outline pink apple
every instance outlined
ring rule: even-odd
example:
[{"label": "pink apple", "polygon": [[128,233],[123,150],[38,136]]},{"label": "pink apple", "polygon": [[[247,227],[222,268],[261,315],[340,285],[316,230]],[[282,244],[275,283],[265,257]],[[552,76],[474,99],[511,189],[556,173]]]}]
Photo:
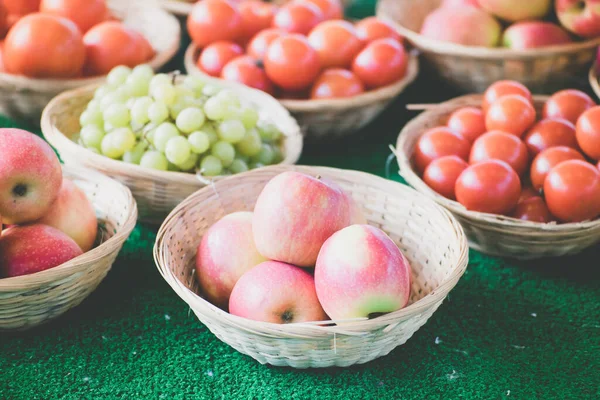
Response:
[{"label": "pink apple", "polygon": [[285,263],[273,261],[267,261],[258,265],[247,272],[240,278],[234,287],[229,302],[229,312],[234,315],[258,321],[282,324],[313,321],[323,321],[328,319],[320,304],[315,291],[315,283],[312,275],[300,268]]},{"label": "pink apple", "polygon": [[317,294],[323,308],[333,320],[350,318],[367,317],[374,314],[392,312],[403,308],[409,302],[411,280],[409,263],[395,243],[380,229],[367,225],[353,225],[337,232],[326,241],[319,254],[315,269],[315,281]]},{"label": "pink apple", "polygon": [[321,246],[333,233],[351,224],[353,211],[346,193],[335,183],[301,173],[292,171],[282,173],[271,179],[263,189],[256,202],[253,219],[253,234],[258,251],[264,256],[270,259],[304,267],[314,267]]},{"label": "pink apple", "polygon": [[479,4],[484,10],[501,19],[512,22],[535,19],[541,19],[549,13],[551,8],[551,0],[479,0]]},{"label": "pink apple", "polygon": [[14,226],[3,231],[0,240],[0,277],[12,277],[34,273],[58,266],[82,254],[82,250],[69,236],[55,228],[40,224],[22,226]]},{"label": "pink apple", "polygon": [[479,8],[479,5],[478,0],[444,0],[440,6],[441,7],[452,7],[471,6]]},{"label": "pink apple", "polygon": [[453,8],[447,7],[439,8],[430,13],[426,18],[421,28],[421,34],[427,38],[454,43],[467,46],[473,46],[492,47],[497,46],[501,35],[501,26],[496,19],[484,11],[475,7],[467,6]]},{"label": "pink apple", "polygon": [[252,230],[252,212],[237,212],[225,216],[210,227],[204,235],[198,248],[196,259],[196,272],[199,284],[206,299],[218,306],[225,309],[228,304],[231,292],[238,279],[247,271],[266,260],[257,250],[254,242]]},{"label": "pink apple", "polygon": [[588,38],[592,38],[600,36],[600,0],[556,0],[555,7],[558,18],[562,25],[568,30],[580,36]]},{"label": "pink apple", "polygon": [[3,128],[0,132],[0,213],[4,218],[4,222],[8,224],[21,224],[35,221],[47,213],[50,206],[56,198],[62,182],[62,170],[58,159],[50,146],[40,138],[33,134],[19,129]]},{"label": "pink apple", "polygon": [[502,41],[504,46],[516,50],[525,50],[535,48],[571,43],[572,39],[564,29],[555,24],[549,22],[535,21],[526,21],[524,22],[518,22],[510,26],[505,30]]}]

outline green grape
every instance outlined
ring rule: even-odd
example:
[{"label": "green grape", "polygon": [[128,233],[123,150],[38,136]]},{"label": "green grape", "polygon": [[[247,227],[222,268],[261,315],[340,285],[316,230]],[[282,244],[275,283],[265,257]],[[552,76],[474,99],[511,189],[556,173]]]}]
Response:
[{"label": "green grape", "polygon": [[168,162],[168,165],[167,170],[173,172],[181,172],[181,169],[176,165],[170,162]]},{"label": "green grape", "polygon": [[144,138],[148,143],[153,144],[154,136],[157,126],[158,125],[150,123],[146,125],[145,126],[142,131],[142,138]]},{"label": "green grape", "polygon": [[212,120],[220,120],[224,118],[227,112],[227,104],[221,99],[217,97],[211,97],[205,102],[204,107],[204,111],[207,117]]},{"label": "green grape", "polygon": [[149,85],[149,92],[152,93],[153,89],[159,86],[172,84],[172,77],[168,75],[163,73],[161,73],[154,75],[151,79]]},{"label": "green grape", "polygon": [[272,148],[274,153],[274,157],[272,163],[273,164],[281,163],[284,159],[284,156],[280,146],[273,145]]},{"label": "green grape", "polygon": [[102,154],[110,158],[117,159],[123,156],[124,152],[117,147],[114,142],[114,137],[112,133],[109,133],[104,136],[101,143],[101,150]]},{"label": "green grape", "polygon": [[108,73],[106,80],[108,84],[113,87],[117,87],[124,84],[127,79],[130,75],[132,71],[129,67],[122,65],[115,67]]},{"label": "green grape", "polygon": [[206,155],[202,160],[200,164],[200,171],[202,175],[209,176],[216,176],[222,173],[223,167],[222,163],[220,159],[216,157],[211,155]]},{"label": "green grape", "polygon": [[105,132],[96,125],[87,125],[82,128],[80,134],[80,138],[85,146],[89,148],[93,148],[100,149],[103,137]]},{"label": "green grape", "polygon": [[188,137],[188,142],[190,143],[191,149],[194,153],[201,154],[207,151],[210,147],[210,141],[209,137],[205,132],[201,131],[197,131],[191,133]]},{"label": "green grape", "polygon": [[260,125],[258,128],[261,138],[263,141],[270,142],[277,140],[281,135],[281,133],[275,125],[271,123],[265,123]]},{"label": "green grape", "polygon": [[112,89],[106,85],[103,85],[96,89],[94,93],[94,99],[99,100],[101,99],[108,94],[112,92]]},{"label": "green grape", "polygon": [[112,105],[117,104],[124,104],[127,102],[128,98],[125,93],[119,91],[115,91],[107,94],[100,99],[100,109],[103,111]]},{"label": "green grape", "polygon": [[150,65],[146,64],[140,64],[133,68],[131,75],[138,77],[143,78],[149,82],[153,78],[154,74],[154,71]]},{"label": "green grape", "polygon": [[210,84],[205,84],[202,90],[202,94],[206,96],[213,96],[219,93],[221,89],[218,86]]},{"label": "green grape", "polygon": [[174,124],[167,122],[161,124],[156,128],[153,139],[153,143],[157,150],[164,152],[166,148],[167,142],[172,138],[179,136],[180,134],[178,130]]},{"label": "green grape", "polygon": [[131,116],[131,120],[139,124],[147,124],[150,120],[148,113],[149,109],[153,102],[151,98],[146,96],[147,97],[142,97],[135,99],[132,107],[130,112]]},{"label": "green grape", "polygon": [[180,84],[175,85],[175,86],[177,97],[189,97],[194,98],[197,96],[195,91],[192,89],[181,84]]},{"label": "green grape", "polygon": [[92,101],[91,99],[87,105],[86,110],[96,110],[100,111],[100,104],[99,99],[93,98]]},{"label": "green grape", "polygon": [[177,93],[173,85],[169,84],[165,84],[163,85],[157,86],[151,89],[150,93],[155,100],[160,101],[166,105],[169,106],[175,103]]},{"label": "green grape", "polygon": [[251,162],[248,166],[250,170],[257,169],[265,166],[265,165],[259,162]]},{"label": "green grape", "polygon": [[202,110],[198,108],[192,107],[188,107],[181,111],[177,117],[176,122],[176,126],[184,133],[188,133],[188,134],[201,128],[205,121],[205,116]]},{"label": "green grape", "polygon": [[233,174],[244,172],[249,170],[248,165],[243,161],[239,159],[235,159],[232,163],[229,168]]},{"label": "green grape", "polygon": [[227,120],[219,123],[218,130],[219,138],[224,141],[231,143],[235,143],[239,142],[243,139],[246,134],[246,130],[243,125],[241,121],[237,120]]},{"label": "green grape", "polygon": [[105,121],[103,125],[103,130],[106,132],[104,133],[109,133],[116,129],[113,125],[106,121]]},{"label": "green grape", "polygon": [[211,153],[214,156],[219,158],[224,166],[227,167],[231,164],[235,157],[235,151],[234,147],[229,142],[219,141],[212,146]]},{"label": "green grape", "polygon": [[170,117],[174,120],[176,120],[180,113],[185,109],[194,106],[195,104],[194,98],[190,96],[186,96],[182,97],[178,97],[175,103],[169,107],[170,113]]},{"label": "green grape", "polygon": [[123,161],[133,164],[139,164],[144,153],[148,147],[148,142],[142,141],[137,143],[133,149],[123,154]]},{"label": "green grape", "polygon": [[179,165],[183,163],[190,157],[191,151],[191,147],[188,141],[185,137],[181,136],[176,136],[168,140],[165,147],[165,154],[168,160],[175,165]]},{"label": "green grape", "polygon": [[140,165],[143,167],[159,170],[166,171],[168,167],[168,161],[163,153],[156,151],[146,151],[140,161]]},{"label": "green grape", "polygon": [[191,153],[187,160],[183,163],[177,165],[183,171],[189,171],[194,169],[197,163],[199,158],[198,154],[192,153]]},{"label": "green grape", "polygon": [[251,158],[253,162],[255,162],[260,163],[264,165],[268,165],[272,164],[275,157],[275,154],[272,147],[271,146],[267,144],[262,144],[261,149],[258,154],[257,154]]},{"label": "green grape", "polygon": [[215,144],[219,140],[218,135],[216,130],[212,124],[205,124],[202,128],[201,132],[204,132],[208,136],[210,143],[211,146]]},{"label": "green grape", "polygon": [[148,96],[149,90],[150,78],[148,78],[142,74],[138,74],[132,73],[127,79],[124,85],[125,89],[131,96],[136,97]]},{"label": "green grape", "polygon": [[93,125],[102,126],[103,122],[103,115],[101,111],[97,108],[88,108],[80,115],[79,121],[81,126]]},{"label": "green grape", "polygon": [[251,107],[247,106],[242,108],[239,117],[241,121],[246,129],[251,129],[256,126],[259,119],[259,115],[257,111]]},{"label": "green grape", "polygon": [[165,121],[169,116],[169,111],[167,107],[164,103],[158,101],[154,101],[148,109],[148,116],[151,122],[155,124],[159,124]]},{"label": "green grape", "polygon": [[136,143],[136,137],[134,133],[128,128],[119,128],[110,133],[112,145],[122,153],[122,154],[133,149]]},{"label": "green grape", "polygon": [[239,153],[237,151],[235,159],[240,160],[247,164],[249,163],[250,157],[247,156]]},{"label": "green grape", "polygon": [[236,107],[240,107],[240,100],[238,94],[233,91],[234,90],[228,89],[221,89],[216,95],[216,97],[220,99],[222,101],[228,106]]},{"label": "green grape", "polygon": [[193,76],[186,76],[183,81],[183,85],[188,88],[192,90],[196,95],[200,95],[201,94],[205,84],[203,80],[201,78]]},{"label": "green grape", "polygon": [[257,154],[261,151],[262,141],[258,132],[256,129],[250,129],[242,140],[236,144],[236,150],[242,155],[249,157],[253,156]]},{"label": "green grape", "polygon": [[113,104],[105,109],[103,113],[104,120],[110,124],[115,128],[128,126],[131,120],[130,116],[129,111],[126,105],[116,103],[118,104]]}]

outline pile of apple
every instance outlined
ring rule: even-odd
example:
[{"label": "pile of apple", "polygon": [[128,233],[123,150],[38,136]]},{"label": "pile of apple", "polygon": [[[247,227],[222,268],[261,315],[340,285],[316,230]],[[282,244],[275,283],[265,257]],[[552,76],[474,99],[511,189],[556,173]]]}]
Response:
[{"label": "pile of apple", "polygon": [[539,117],[533,105],[530,91],[520,83],[512,81],[499,81],[490,86],[484,94],[482,107],[463,107],[451,114],[445,126],[435,127],[423,133],[414,149],[414,165],[427,184],[438,193],[463,205],[469,210],[510,216],[519,219],[543,223],[555,221],[565,223],[592,220],[600,216],[600,109],[588,95],[580,91],[570,89],[557,92],[546,101]]},{"label": "pile of apple", "polygon": [[218,221],[205,233],[197,250],[196,274],[203,296],[209,301],[234,315],[263,322],[280,323],[333,320],[369,317],[402,309],[409,301],[411,281],[409,262],[391,239],[380,229],[367,225],[362,211],[350,196],[335,183],[325,179],[297,172],[284,172],[271,179],[259,195],[253,212],[237,212],[227,215]]},{"label": "pile of apple", "polygon": [[[94,245],[97,232],[97,221],[94,208],[84,193],[71,181],[63,177],[59,160],[49,145],[34,134],[21,129],[0,129],[0,279],[34,273],[58,266],[90,250]],[[2,229],[2,223],[9,225]]]},{"label": "pile of apple", "polygon": [[278,8],[274,5],[257,0],[238,2],[231,0],[200,0],[194,7],[187,21],[188,31],[195,44],[202,49],[197,62],[198,68],[209,75],[241,83],[247,86],[262,90],[280,99],[325,99],[353,97],[367,91],[390,85],[402,79],[406,74],[408,58],[400,37],[391,26],[373,16],[354,24],[343,20],[343,8],[340,0],[293,0]]},{"label": "pile of apple", "polygon": [[118,65],[134,66],[149,61],[154,55],[154,50],[144,36],[121,23],[112,16],[106,5],[106,0],[0,0],[0,35],[3,39],[0,60],[0,71],[35,78],[54,78],[61,79],[105,75],[114,67]]},{"label": "pile of apple", "polygon": [[439,8],[429,14],[422,25],[420,33],[428,38],[470,46],[501,47],[518,50],[523,50],[570,43],[582,39],[600,37],[600,6],[598,0],[444,0]]}]

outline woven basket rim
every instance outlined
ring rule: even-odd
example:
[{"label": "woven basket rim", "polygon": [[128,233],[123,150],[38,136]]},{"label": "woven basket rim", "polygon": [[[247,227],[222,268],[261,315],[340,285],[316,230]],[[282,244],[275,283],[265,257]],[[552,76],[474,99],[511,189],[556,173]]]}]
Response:
[{"label": "woven basket rim", "polygon": [[127,199],[127,205],[128,215],[125,223],[121,225],[117,232],[107,240],[89,251],[56,267],[31,274],[14,277],[0,279],[0,293],[5,292],[11,292],[17,290],[26,290],[46,285],[47,284],[69,276],[79,272],[85,272],[87,265],[95,260],[100,260],[113,252],[116,244],[125,241],[135,226],[137,219],[137,205],[130,190],[125,186],[119,182],[91,169],[77,166],[66,165],[62,165],[63,171],[70,172],[77,172],[84,176],[86,181],[94,182],[100,185],[111,185],[110,190],[119,190]]},{"label": "woven basket rim", "polygon": [[600,65],[596,64],[593,64],[590,69],[589,74],[589,81],[592,88],[596,96],[600,99],[600,84],[599,77],[597,73],[597,68],[600,68]]},{"label": "woven basket rim", "polygon": [[159,3],[162,8],[169,12],[179,16],[185,16],[190,14],[195,3],[196,2],[189,2],[178,0],[160,0]]},{"label": "woven basket rim", "polygon": [[[560,224],[554,223],[544,223],[525,221],[511,217],[494,214],[470,211],[458,202],[446,198],[429,188],[425,183],[415,172],[410,161],[413,154],[406,154],[403,149],[409,138],[407,133],[427,120],[432,114],[441,109],[448,109],[448,111],[466,106],[465,100],[472,101],[473,105],[480,104],[483,97],[481,94],[467,94],[438,104],[409,121],[401,131],[397,139],[396,148],[392,149],[397,159],[400,174],[413,188],[431,198],[439,204],[456,214],[475,223],[486,225],[486,229],[511,230],[518,230],[529,231],[533,235],[554,234],[558,233],[567,234],[584,234],[587,230],[600,228],[600,218],[590,221]],[[543,95],[534,95],[533,98],[536,103],[544,102],[550,97]]]}]

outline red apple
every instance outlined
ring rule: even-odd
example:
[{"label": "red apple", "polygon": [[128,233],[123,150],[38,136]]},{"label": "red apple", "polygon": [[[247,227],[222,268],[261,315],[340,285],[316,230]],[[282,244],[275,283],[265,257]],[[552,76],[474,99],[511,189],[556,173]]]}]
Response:
[{"label": "red apple", "polygon": [[0,213],[4,218],[4,222],[8,224],[21,224],[35,221],[45,215],[56,198],[62,182],[62,170],[58,159],[50,146],[40,138],[33,134],[23,130],[8,128],[0,129]]},{"label": "red apple", "polygon": [[210,227],[203,237],[198,249],[196,259],[196,275],[205,298],[222,309],[227,307],[232,289],[240,277],[247,271],[266,260],[257,250],[254,241],[252,231],[252,212],[237,212],[225,216]]},{"label": "red apple", "polygon": [[258,265],[247,272],[240,278],[234,287],[229,302],[229,312],[234,315],[258,321],[282,324],[313,321],[323,321],[328,319],[320,304],[316,294],[314,278],[303,269],[285,263],[273,261],[267,261]]},{"label": "red apple", "polygon": [[479,4],[483,9],[501,19],[512,22],[535,19],[541,19],[548,14],[551,8],[551,0],[479,0]]},{"label": "red apple", "polygon": [[292,171],[282,173],[271,179],[263,189],[256,202],[253,219],[253,234],[258,251],[264,256],[270,259],[304,267],[314,267],[321,246],[333,233],[351,224],[353,211],[347,196],[337,184],[301,173]]},{"label": "red apple", "polygon": [[58,266],[82,254],[82,250],[71,238],[56,228],[40,224],[17,226],[4,230],[0,239],[0,277],[12,277],[34,273]]},{"label": "red apple", "polygon": [[440,6],[441,7],[452,7],[471,6],[479,8],[479,5],[478,0],[443,0]]},{"label": "red apple", "polygon": [[392,312],[403,308],[409,302],[411,280],[409,263],[395,243],[380,229],[367,225],[353,225],[337,232],[326,241],[319,254],[315,269],[315,282],[317,294],[323,308],[333,320],[350,318],[367,317],[372,314]]},{"label": "red apple", "polygon": [[600,36],[600,0],[556,0],[555,5],[556,13],[561,24],[568,30],[582,37],[591,38]]},{"label": "red apple", "polygon": [[555,24],[549,22],[535,21],[525,21],[516,23],[507,28],[504,32],[502,42],[505,47],[518,50],[524,50],[555,45],[567,44],[572,42],[570,35],[562,28]]}]

